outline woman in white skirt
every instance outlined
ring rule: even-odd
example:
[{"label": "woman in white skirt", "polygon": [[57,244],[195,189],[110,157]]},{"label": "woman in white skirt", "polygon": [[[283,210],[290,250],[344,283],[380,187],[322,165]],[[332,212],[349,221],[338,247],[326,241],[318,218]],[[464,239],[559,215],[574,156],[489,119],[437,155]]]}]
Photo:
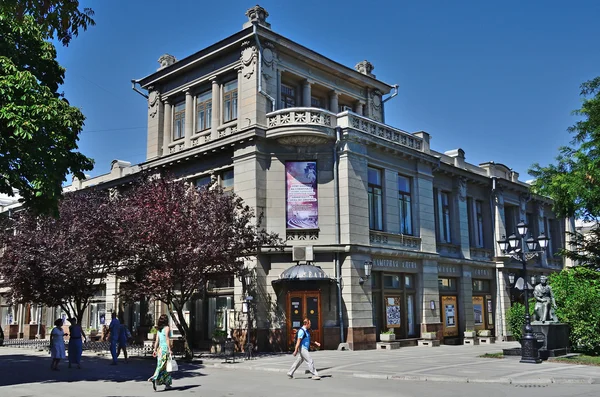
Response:
[{"label": "woman in white skirt", "polygon": [[62,319],[57,319],[54,324],[56,326],[52,329],[50,337],[50,352],[52,360],[51,369],[58,371],[58,365],[62,359],[66,358],[64,338],[65,335],[62,329],[63,321]]}]

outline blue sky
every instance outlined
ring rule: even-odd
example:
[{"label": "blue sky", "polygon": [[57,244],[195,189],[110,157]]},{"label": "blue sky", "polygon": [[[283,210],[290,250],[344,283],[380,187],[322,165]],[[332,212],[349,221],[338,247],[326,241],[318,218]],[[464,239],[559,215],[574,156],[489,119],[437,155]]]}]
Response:
[{"label": "blue sky", "polygon": [[[386,103],[386,123],[410,132],[424,130],[432,135],[432,149],[442,152],[460,147],[466,151],[466,161],[476,164],[492,160],[504,164],[520,173],[520,180],[530,179],[526,171],[533,162],[547,164],[553,161],[558,147],[571,141],[566,128],[577,120],[569,113],[580,106],[579,84],[600,74],[599,27],[600,1],[588,0],[575,2],[530,0],[524,1],[353,1],[287,1],[263,0],[259,4],[267,9],[273,30],[340,63],[351,67],[365,58],[374,64],[377,78],[400,87],[399,95]],[[87,118],[79,145],[82,152],[96,161],[92,176],[108,172],[113,158],[138,163],[145,160],[146,144],[147,105],[143,97],[131,90],[131,79],[144,77],[157,69],[159,56],[167,52],[180,59],[240,30],[246,20],[245,11],[255,5],[255,1],[147,0],[82,0],[82,6],[94,8],[97,25],[74,39],[68,48],[58,47],[59,61],[67,70],[64,91],[71,104],[81,108]]]}]

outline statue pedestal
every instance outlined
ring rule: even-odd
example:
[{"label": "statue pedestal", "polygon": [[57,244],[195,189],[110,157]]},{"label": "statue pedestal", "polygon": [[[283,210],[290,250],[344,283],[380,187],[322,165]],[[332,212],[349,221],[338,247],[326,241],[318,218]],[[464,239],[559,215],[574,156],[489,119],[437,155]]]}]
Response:
[{"label": "statue pedestal", "polygon": [[[536,321],[532,323],[533,332],[538,335],[543,334],[543,344],[539,349],[540,358],[545,360],[549,357],[554,357],[568,354],[570,350],[569,345],[569,328],[568,324],[558,323],[551,323],[549,322],[543,323]],[[541,337],[537,340],[541,343]]]}]

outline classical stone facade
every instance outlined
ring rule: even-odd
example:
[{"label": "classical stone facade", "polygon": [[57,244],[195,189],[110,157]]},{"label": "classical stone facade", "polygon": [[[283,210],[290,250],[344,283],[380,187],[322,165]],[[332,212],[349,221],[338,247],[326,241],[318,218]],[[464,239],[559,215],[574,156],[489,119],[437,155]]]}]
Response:
[{"label": "classical stone facade", "polygon": [[[158,71],[134,82],[148,93],[148,123],[147,162],[138,166],[115,160],[110,174],[75,182],[66,191],[94,185],[110,188],[121,185],[143,169],[167,169],[201,186],[212,178],[242,197],[256,212],[264,214],[265,228],[280,235],[287,242],[284,252],[263,252],[246,263],[254,276],[249,291],[243,291],[241,281],[228,275],[206,286],[207,293],[189,306],[187,313],[199,345],[220,328],[243,340],[250,320],[251,338],[260,349],[286,350],[302,316],[312,317],[317,337],[330,349],[345,341],[353,350],[374,348],[380,332],[393,328],[397,338],[415,344],[424,332],[437,332],[437,338],[447,343],[461,343],[464,329],[491,330],[497,338],[508,337],[503,314],[518,297],[508,284],[508,273],[519,273],[521,267],[499,251],[496,240],[513,232],[519,220],[527,220],[535,236],[543,232],[550,237],[552,255],[564,245],[564,222],[552,214],[550,200],[529,193],[529,185],[518,180],[518,174],[502,164],[490,163],[475,165],[466,162],[462,148],[440,153],[430,147],[430,135],[423,131],[410,133],[384,123],[384,102],[395,87],[376,79],[371,62],[362,61],[353,68],[345,67],[276,33],[266,21],[268,13],[258,6],[248,10],[243,30],[179,61],[169,55],[162,55]],[[530,274],[545,274],[563,268],[562,258],[546,254],[530,264]],[[306,278],[280,278],[291,267],[303,262],[320,268],[320,272],[306,272]],[[107,303],[103,310],[120,305],[113,297],[119,283],[115,278],[106,290]],[[129,309],[130,323],[141,322],[135,307]],[[365,263],[372,264],[372,274],[365,274]],[[299,203],[297,185],[306,201]]]}]

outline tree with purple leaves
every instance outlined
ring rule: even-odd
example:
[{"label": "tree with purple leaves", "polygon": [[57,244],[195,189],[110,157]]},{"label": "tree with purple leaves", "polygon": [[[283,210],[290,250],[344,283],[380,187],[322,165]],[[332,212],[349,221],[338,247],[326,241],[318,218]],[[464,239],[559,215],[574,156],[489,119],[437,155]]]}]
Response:
[{"label": "tree with purple leaves", "polygon": [[26,209],[14,214],[11,227],[14,233],[4,233],[5,250],[0,259],[0,275],[10,288],[9,297],[13,303],[31,302],[49,307],[60,307],[70,318],[75,317],[81,325],[84,312],[92,298],[109,273],[113,272],[117,264],[127,252],[120,241],[123,234],[119,227],[115,203],[110,201],[107,193],[91,189],[65,194],[58,204],[58,217],[35,215],[33,211]]},{"label": "tree with purple leaves", "polygon": [[144,297],[151,297],[166,304],[175,323],[184,338],[186,356],[191,357],[191,337],[189,325],[184,314],[184,308],[194,295],[202,292],[207,280],[214,275],[238,275],[244,271],[244,259],[260,252],[261,247],[279,248],[283,245],[278,236],[267,232],[259,226],[261,217],[256,218],[254,212],[241,198],[230,192],[225,192],[218,186],[196,189],[188,182],[165,177],[161,178],[146,178],[121,197],[121,205],[123,225],[131,252],[119,275],[128,281],[121,284],[120,293],[125,299],[134,300]]}]

